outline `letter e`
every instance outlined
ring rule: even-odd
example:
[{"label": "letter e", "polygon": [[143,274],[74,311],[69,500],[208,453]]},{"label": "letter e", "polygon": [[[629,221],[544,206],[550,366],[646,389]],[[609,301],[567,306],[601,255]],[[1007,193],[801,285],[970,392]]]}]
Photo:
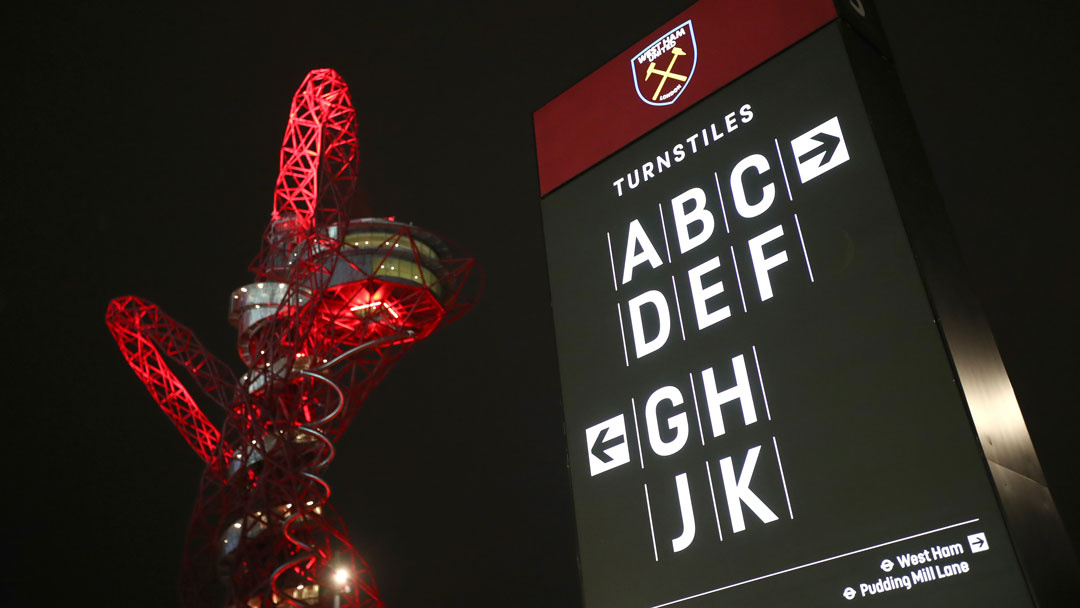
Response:
[{"label": "letter e", "polygon": [[718,281],[706,287],[702,283],[703,275],[720,267],[721,263],[719,257],[717,256],[689,270],[688,277],[690,284],[693,303],[699,331],[731,316],[730,306],[725,305],[714,311],[709,311],[707,305],[709,299],[724,292],[723,281]]}]

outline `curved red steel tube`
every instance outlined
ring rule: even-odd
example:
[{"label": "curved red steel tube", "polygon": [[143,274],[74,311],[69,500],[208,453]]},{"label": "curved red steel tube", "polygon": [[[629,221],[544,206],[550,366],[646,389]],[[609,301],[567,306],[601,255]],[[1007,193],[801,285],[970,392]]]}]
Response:
[{"label": "curved red steel tube", "polygon": [[334,208],[349,198],[355,186],[357,145],[355,124],[356,118],[347,85],[338,73],[331,69],[319,69],[310,71],[294,95],[280,153],[279,172],[276,182],[272,220],[277,221],[294,221],[296,231],[303,231],[311,227],[320,199],[328,196],[332,199],[329,206]]},{"label": "curved red steel tube", "polygon": [[220,432],[209,420],[162,356],[162,351],[177,364],[186,369],[212,399],[225,407],[235,391],[235,381],[230,370],[214,356],[207,352],[189,330],[172,319],[156,305],[134,296],[125,296],[111,301],[106,312],[106,324],[131,368],[197,455],[206,463],[212,463],[220,441]]}]

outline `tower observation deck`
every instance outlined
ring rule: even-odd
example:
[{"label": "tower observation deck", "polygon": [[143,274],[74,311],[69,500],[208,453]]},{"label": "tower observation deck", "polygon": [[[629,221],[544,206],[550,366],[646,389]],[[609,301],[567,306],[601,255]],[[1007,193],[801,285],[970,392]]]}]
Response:
[{"label": "tower observation deck", "polygon": [[[294,97],[282,149],[273,211],[260,254],[251,266],[255,280],[234,290],[228,301],[228,319],[238,330],[238,353],[247,370],[237,379],[228,366],[206,350],[190,330],[171,319],[156,305],[133,295],[116,298],[109,305],[105,319],[127,362],[206,466],[189,526],[180,577],[180,595],[185,607],[261,608],[274,605],[354,607],[382,606],[371,570],[349,540],[342,520],[330,503],[330,487],[321,475],[334,458],[336,443],[371,390],[410,347],[470,308],[480,288],[474,260],[461,254],[438,235],[392,218],[345,219],[342,210],[356,183],[355,115],[346,83],[331,69],[310,71]],[[184,369],[205,397],[225,411],[220,431],[206,416],[173,370]]]}]

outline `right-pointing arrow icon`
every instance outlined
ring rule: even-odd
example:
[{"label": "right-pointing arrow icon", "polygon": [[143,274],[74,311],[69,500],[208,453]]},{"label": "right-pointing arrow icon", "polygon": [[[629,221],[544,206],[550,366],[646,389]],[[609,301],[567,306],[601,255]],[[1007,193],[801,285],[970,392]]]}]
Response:
[{"label": "right-pointing arrow icon", "polygon": [[792,150],[796,159],[796,163],[801,182],[805,183],[818,176],[836,167],[850,159],[847,147],[839,124],[838,117],[834,117],[791,141]]},{"label": "right-pointing arrow icon", "polygon": [[620,415],[588,428],[585,431],[587,445],[589,452],[589,463],[591,477],[630,462],[629,449],[627,444],[624,415]]},{"label": "right-pointing arrow icon", "polygon": [[984,532],[968,535],[969,545],[972,553],[975,553],[985,551],[989,549],[988,541]]},{"label": "right-pointing arrow icon", "polygon": [[799,163],[805,163],[810,159],[824,152],[825,156],[820,160],[819,165],[823,165],[829,163],[841,140],[837,137],[824,132],[814,134],[812,138],[821,144],[798,158]]}]

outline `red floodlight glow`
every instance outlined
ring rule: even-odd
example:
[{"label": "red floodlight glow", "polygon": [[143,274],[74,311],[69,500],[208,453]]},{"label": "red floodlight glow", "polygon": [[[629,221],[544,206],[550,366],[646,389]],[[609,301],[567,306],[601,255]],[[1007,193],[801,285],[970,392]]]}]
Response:
[{"label": "red floodlight glow", "polygon": [[[206,467],[189,527],[179,586],[184,606],[268,607],[274,605],[364,607],[382,606],[369,566],[350,543],[341,520],[329,503],[330,488],[320,475],[335,457],[335,444],[372,388],[413,344],[470,309],[479,288],[474,259],[456,255],[443,238],[390,217],[345,221],[342,209],[356,182],[355,115],[346,83],[331,69],[310,71],[294,96],[282,146],[272,214],[260,254],[251,267],[257,280],[232,292],[229,319],[239,330],[238,348],[248,371],[238,379],[226,365],[204,349],[192,333],[149,302],[133,296],[118,297],[107,306],[106,323],[127,362]],[[204,394],[223,409],[226,417],[219,432],[168,364],[185,370]]]}]

